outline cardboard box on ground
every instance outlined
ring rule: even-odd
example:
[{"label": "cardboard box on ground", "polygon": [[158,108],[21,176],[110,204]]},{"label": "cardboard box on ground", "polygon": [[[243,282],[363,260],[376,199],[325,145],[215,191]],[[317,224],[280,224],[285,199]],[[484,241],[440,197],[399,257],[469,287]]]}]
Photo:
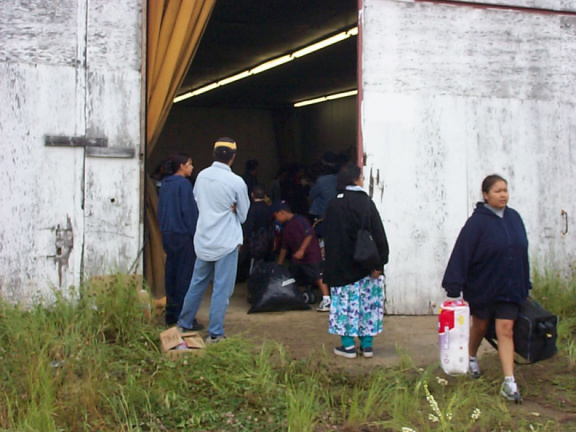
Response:
[{"label": "cardboard box on ground", "polygon": [[192,354],[196,355],[204,353],[205,343],[198,332],[188,332],[180,333],[175,326],[160,333],[161,349],[170,359],[175,360],[188,355]]}]

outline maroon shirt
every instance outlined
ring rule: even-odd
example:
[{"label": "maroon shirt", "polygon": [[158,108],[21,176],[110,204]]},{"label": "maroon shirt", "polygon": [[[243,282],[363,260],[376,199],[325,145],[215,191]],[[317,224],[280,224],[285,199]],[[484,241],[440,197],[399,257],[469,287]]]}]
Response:
[{"label": "maroon shirt", "polygon": [[300,247],[303,241],[308,235],[312,235],[312,238],[304,254],[303,258],[299,260],[292,258],[292,262],[306,263],[304,264],[319,263],[322,261],[321,251],[314,231],[309,222],[302,216],[295,213],[291,220],[284,224],[281,233],[281,248],[287,249],[292,253],[296,252]]}]

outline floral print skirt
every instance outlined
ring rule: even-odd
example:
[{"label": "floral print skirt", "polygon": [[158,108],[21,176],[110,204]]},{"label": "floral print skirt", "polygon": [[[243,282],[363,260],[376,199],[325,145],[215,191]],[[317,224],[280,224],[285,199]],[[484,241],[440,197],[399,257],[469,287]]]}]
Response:
[{"label": "floral print skirt", "polygon": [[382,332],[383,327],[384,297],[384,276],[374,279],[368,276],[351,284],[337,287],[331,287],[331,301],[329,325],[329,333],[344,336],[373,336]]}]

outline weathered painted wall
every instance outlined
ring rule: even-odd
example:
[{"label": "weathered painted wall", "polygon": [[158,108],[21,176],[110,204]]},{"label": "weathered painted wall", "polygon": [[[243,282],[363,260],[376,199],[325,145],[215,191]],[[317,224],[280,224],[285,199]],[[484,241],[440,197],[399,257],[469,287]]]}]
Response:
[{"label": "weathered painted wall", "polygon": [[[37,297],[49,296],[53,287],[61,289],[79,285],[82,276],[114,269],[126,270],[136,261],[141,241],[140,199],[141,91],[141,47],[142,13],[140,1],[124,0],[118,2],[77,0],[1,2],[0,10],[0,100],[5,101],[0,108],[0,180],[3,186],[0,193],[1,226],[0,231],[0,292],[3,297],[13,300],[33,301]],[[107,138],[109,148],[100,149],[99,155],[120,154],[124,158],[90,157],[90,150],[83,147],[50,147],[45,145],[46,136],[89,137]]]},{"label": "weathered painted wall", "polygon": [[[532,8],[542,10],[565,11],[574,11],[576,8],[576,0],[453,0],[457,3],[469,4],[492,5],[506,7],[527,8]],[[425,2],[429,0],[421,0]]]},{"label": "weathered painted wall", "polygon": [[[441,281],[448,258],[458,233],[477,201],[481,200],[480,185],[485,175],[498,172],[508,179],[511,193],[510,206],[517,209],[523,217],[529,236],[531,257],[539,264],[549,262],[557,268],[566,269],[576,261],[575,231],[562,234],[565,228],[564,210],[572,221],[576,211],[576,200],[571,183],[576,170],[576,109],[573,98],[576,90],[576,72],[572,66],[576,55],[576,18],[574,14],[537,13],[525,11],[397,1],[364,0],[362,65],[363,77],[362,125],[364,150],[367,154],[366,174],[371,174],[371,188],[388,232],[391,248],[390,263],[387,267],[388,285],[388,310],[393,313],[416,314],[433,312],[444,296]],[[563,2],[564,7],[574,10],[574,2]]]}]

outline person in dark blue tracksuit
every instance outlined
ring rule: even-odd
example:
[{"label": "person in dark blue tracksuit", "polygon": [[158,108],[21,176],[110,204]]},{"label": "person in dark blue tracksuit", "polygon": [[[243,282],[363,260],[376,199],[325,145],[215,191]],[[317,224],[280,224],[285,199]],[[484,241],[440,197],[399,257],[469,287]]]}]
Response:
[{"label": "person in dark blue tracksuit", "polygon": [[[162,235],[162,241],[166,257],[165,271],[166,305],[165,320],[167,325],[175,325],[182,310],[183,302],[192,278],[196,257],[193,241],[198,217],[198,209],[189,178],[193,170],[192,158],[188,155],[183,153],[174,153],[167,161],[168,170],[172,174],[162,178],[159,192],[158,213],[158,218]],[[202,326],[196,323],[197,329]]]},{"label": "person in dark blue tracksuit", "polygon": [[528,254],[528,242],[525,228],[519,213],[507,206],[509,195],[506,180],[499,175],[490,175],[483,180],[482,187],[484,202],[477,203],[475,210],[460,232],[447,266],[442,283],[449,297],[455,298],[463,294],[463,298],[469,303],[472,317],[469,346],[470,363],[469,374],[477,379],[481,374],[476,355],[480,344],[486,333],[494,318],[498,344],[498,351],[505,378],[500,391],[506,399],[520,402],[521,398],[514,377],[514,352],[513,327],[519,311],[519,306],[527,297],[531,287]]}]

